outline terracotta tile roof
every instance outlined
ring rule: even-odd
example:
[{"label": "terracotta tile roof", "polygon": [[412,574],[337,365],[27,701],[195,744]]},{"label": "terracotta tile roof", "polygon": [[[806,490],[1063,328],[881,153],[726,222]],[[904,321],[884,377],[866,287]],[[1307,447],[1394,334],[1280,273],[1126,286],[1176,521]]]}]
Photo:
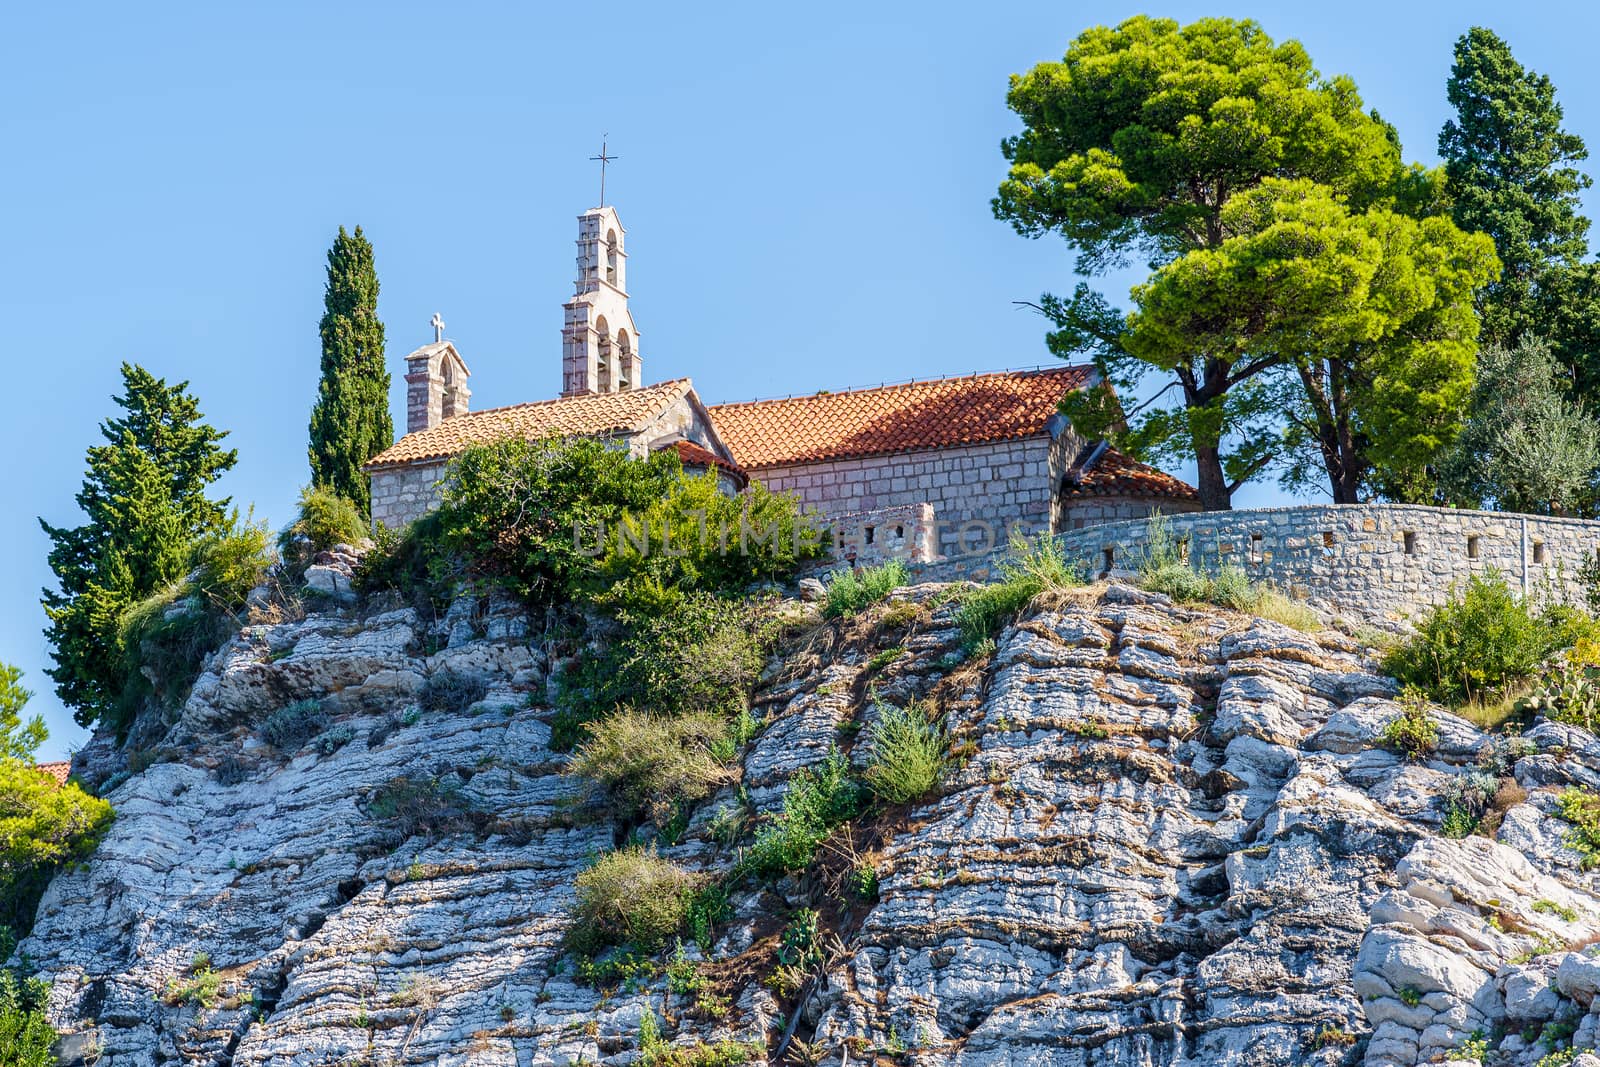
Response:
[{"label": "terracotta tile roof", "polygon": [[552,436],[596,436],[637,431],[692,388],[690,379],[682,378],[623,392],[575,396],[472,412],[446,419],[436,426],[407,435],[365,465],[366,470],[450,457],[468,448],[508,437],[538,438]]},{"label": "terracotta tile roof", "polygon": [[1045,425],[1066,393],[1091,382],[1094,372],[1091,366],[1065,366],[1040,370],[991,373],[797,397],[719,405],[709,409],[719,435],[741,466],[750,469],[1021,438],[1044,432]]},{"label": "terracotta tile roof", "polygon": [[1064,496],[1124,495],[1138,496],[1153,496],[1198,501],[1198,491],[1180,479],[1134,459],[1101,442],[1087,447],[1065,477],[1062,491]]},{"label": "terracotta tile roof", "polygon": [[65,784],[71,774],[71,765],[69,761],[59,761],[36,764],[34,768],[51,776],[58,785]]},{"label": "terracotta tile roof", "polygon": [[748,484],[748,477],[741,467],[718,456],[714,453],[691,441],[679,440],[663,446],[673,448],[677,453],[682,464],[687,467],[709,468],[714,466],[731,474],[742,488]]}]

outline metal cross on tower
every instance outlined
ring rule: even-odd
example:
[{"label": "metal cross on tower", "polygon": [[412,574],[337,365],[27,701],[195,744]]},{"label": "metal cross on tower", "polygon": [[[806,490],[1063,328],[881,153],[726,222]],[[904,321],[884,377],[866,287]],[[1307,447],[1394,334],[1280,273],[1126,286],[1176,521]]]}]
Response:
[{"label": "metal cross on tower", "polygon": [[435,332],[435,343],[441,342],[444,338],[444,332],[445,324],[440,313],[435,312],[430,322]]},{"label": "metal cross on tower", "polygon": [[603,135],[602,152],[595,157],[589,157],[591,161],[599,161],[601,165],[600,206],[605,206],[605,184],[606,168],[608,163],[619,158],[607,155],[607,135]]}]

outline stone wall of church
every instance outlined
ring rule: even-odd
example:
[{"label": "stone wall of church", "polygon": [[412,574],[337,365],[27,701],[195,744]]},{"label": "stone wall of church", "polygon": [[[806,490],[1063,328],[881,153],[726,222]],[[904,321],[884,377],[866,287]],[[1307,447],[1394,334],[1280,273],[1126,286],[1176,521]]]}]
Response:
[{"label": "stone wall of church", "polygon": [[1007,528],[1020,524],[1030,532],[1050,529],[1054,502],[1052,489],[1081,444],[1070,429],[1053,438],[1044,434],[1020,440],[761,469],[750,473],[772,491],[793,493],[803,504],[830,518],[850,513],[931,504],[938,530],[938,553],[949,556],[960,551],[964,524],[967,549],[984,544],[1004,544]]},{"label": "stone wall of church", "polygon": [[[1327,505],[1173,515],[1164,520],[1170,536],[1185,548],[1192,565],[1214,572],[1224,565],[1239,565],[1253,580],[1267,582],[1321,610],[1349,618],[1391,623],[1445,601],[1452,588],[1473,575],[1494,567],[1524,594],[1576,603],[1583,594],[1575,575],[1586,556],[1600,547],[1600,522],[1404,505]],[[1149,519],[1137,519],[1064,532],[1058,539],[1068,556],[1085,562],[1093,576],[1135,570],[1149,541]],[[913,567],[917,581],[996,578],[1003,552],[963,556]]]},{"label": "stone wall of church", "polygon": [[371,475],[372,517],[375,524],[380,523],[391,529],[401,529],[434,508],[439,502],[438,483],[444,472],[444,461],[378,470]]}]

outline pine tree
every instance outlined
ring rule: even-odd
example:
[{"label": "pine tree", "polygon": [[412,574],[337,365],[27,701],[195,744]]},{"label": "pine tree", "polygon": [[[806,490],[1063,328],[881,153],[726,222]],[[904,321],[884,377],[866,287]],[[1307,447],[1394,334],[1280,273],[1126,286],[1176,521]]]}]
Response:
[{"label": "pine tree", "polygon": [[[1514,57],[1507,43],[1487,28],[1475,27],[1457,41],[1446,94],[1457,115],[1443,126],[1439,141],[1454,218],[1462,229],[1491,235],[1503,268],[1500,278],[1484,289],[1479,300],[1484,342],[1514,347],[1525,335],[1545,336],[1555,342],[1557,358],[1572,367],[1582,363],[1594,313],[1593,281],[1584,263],[1590,221],[1580,213],[1579,195],[1592,181],[1572,164],[1588,157],[1583,139],[1561,128],[1563,113],[1549,77],[1525,69]],[[1591,370],[1581,375],[1600,382]]]},{"label": "pine tree", "polygon": [[186,382],[170,386],[143,369],[126,363],[122,365],[123,394],[113,399],[126,413],[101,424],[106,444],[87,449],[87,473],[76,500],[87,521],[77,527],[56,527],[39,520],[52,545],[48,560],[60,588],[42,591],[55,666],[48,671],[63,702],[74,709],[74,717],[84,727],[114,715],[122,690],[118,628],[126,608],[182,577],[197,540],[226,526],[228,501],[207,499],[205,489],[237,462],[237,452],[219,447],[226,434],[205,423]]},{"label": "pine tree", "polygon": [[372,247],[359,226],[349,235],[342,226],[328,256],[325,310],[320,325],[322,351],[319,395],[311,415],[309,454],[313,486],[330,489],[357,504],[364,516],[370,511],[370,487],[361,466],[394,442],[388,397],[390,378],[384,359],[384,329],[376,310],[379,288]]}]

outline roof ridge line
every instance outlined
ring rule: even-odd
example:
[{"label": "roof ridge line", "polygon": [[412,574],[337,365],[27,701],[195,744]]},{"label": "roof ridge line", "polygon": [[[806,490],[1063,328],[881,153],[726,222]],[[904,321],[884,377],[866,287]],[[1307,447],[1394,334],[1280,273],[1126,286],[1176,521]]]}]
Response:
[{"label": "roof ridge line", "polygon": [[731,401],[708,405],[713,408],[723,408],[775,403],[791,400],[803,400],[823,396],[837,396],[904,388],[913,385],[996,377],[1080,370],[1093,367],[1092,363],[1074,364],[1064,363],[1058,366],[1042,365],[1020,368],[1009,368],[993,371],[977,371],[964,374],[949,374],[926,378],[914,378],[834,390],[820,390],[815,392],[756,398],[739,401]]},{"label": "roof ridge line", "polygon": [[[573,396],[559,396],[542,400],[528,401],[494,407],[468,411],[452,417],[450,421],[518,409],[543,406],[571,400],[618,397],[650,391],[691,381],[689,375],[678,378],[665,380],[622,392],[606,393],[578,394]],[[414,433],[424,433],[445,424],[442,422],[426,429]]]}]

